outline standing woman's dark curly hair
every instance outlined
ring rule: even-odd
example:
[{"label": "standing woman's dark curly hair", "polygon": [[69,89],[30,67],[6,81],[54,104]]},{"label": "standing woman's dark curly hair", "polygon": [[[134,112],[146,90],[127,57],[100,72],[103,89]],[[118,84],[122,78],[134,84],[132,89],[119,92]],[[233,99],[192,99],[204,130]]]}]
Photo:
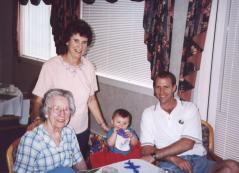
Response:
[{"label": "standing woman's dark curly hair", "polygon": [[91,45],[93,37],[93,33],[91,28],[89,24],[83,20],[81,19],[79,19],[74,21],[70,23],[69,23],[65,30],[64,35],[64,44],[65,42],[64,48],[65,46],[64,51],[65,54],[67,52],[67,48],[66,43],[70,40],[71,36],[75,34],[79,34],[80,36],[85,37],[88,39],[88,43],[87,44],[88,46]]}]

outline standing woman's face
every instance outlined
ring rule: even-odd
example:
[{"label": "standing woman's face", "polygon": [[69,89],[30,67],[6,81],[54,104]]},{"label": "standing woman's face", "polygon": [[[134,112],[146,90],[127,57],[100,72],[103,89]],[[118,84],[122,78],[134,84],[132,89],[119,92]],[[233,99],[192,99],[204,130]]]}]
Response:
[{"label": "standing woman's face", "polygon": [[67,54],[71,54],[69,55],[74,59],[79,59],[79,61],[81,57],[86,54],[88,43],[88,38],[80,36],[80,34],[75,34],[73,35],[72,35],[67,43],[66,43],[68,50]]},{"label": "standing woman's face", "polygon": [[48,110],[48,116],[47,120],[49,124],[50,123],[53,128],[61,129],[61,128],[65,127],[68,123],[70,119],[71,114],[69,106],[69,102],[68,101],[65,97],[60,96],[56,96],[51,99],[50,106]]}]

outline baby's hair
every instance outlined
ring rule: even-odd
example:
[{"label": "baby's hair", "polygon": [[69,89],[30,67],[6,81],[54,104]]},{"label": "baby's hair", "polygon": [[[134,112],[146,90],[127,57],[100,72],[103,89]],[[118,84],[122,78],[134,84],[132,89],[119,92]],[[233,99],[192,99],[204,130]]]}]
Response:
[{"label": "baby's hair", "polygon": [[123,118],[129,118],[129,127],[131,125],[132,119],[132,115],[126,110],[121,108],[116,110],[115,110],[112,117],[113,120],[116,116],[117,115],[121,116]]}]

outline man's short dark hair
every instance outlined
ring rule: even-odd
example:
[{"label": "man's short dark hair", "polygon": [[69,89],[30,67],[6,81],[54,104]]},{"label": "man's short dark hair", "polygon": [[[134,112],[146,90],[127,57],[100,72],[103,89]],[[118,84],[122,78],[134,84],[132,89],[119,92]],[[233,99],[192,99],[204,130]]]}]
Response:
[{"label": "man's short dark hair", "polygon": [[169,78],[171,81],[173,86],[176,85],[176,78],[174,74],[168,71],[163,71],[165,72],[161,72],[156,75],[153,82],[153,87],[155,87],[155,83],[158,77],[159,78]]}]

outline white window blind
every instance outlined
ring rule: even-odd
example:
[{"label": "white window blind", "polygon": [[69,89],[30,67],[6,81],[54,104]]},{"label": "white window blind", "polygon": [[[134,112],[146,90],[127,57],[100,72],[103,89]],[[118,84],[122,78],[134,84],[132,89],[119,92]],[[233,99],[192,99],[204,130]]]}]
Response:
[{"label": "white window blind", "polygon": [[144,2],[137,2],[122,0],[112,4],[106,1],[98,0],[91,4],[82,3],[82,18],[90,24],[95,34],[95,39],[93,45],[89,50],[87,56],[91,62],[95,64],[97,73],[97,75],[116,80],[134,84],[149,88],[152,88],[152,82],[150,78],[150,65],[147,59],[146,52],[147,47],[144,43],[143,16],[144,8]]},{"label": "white window blind", "polygon": [[47,60],[51,57],[55,56],[56,54],[55,47],[52,34],[51,33],[50,18],[50,14],[51,6],[49,5],[45,5],[43,1],[37,6],[35,6],[30,3],[26,5],[20,5],[20,55],[23,56],[41,59],[42,60]]},{"label": "white window blind", "polygon": [[239,80],[239,9],[239,0],[232,0],[227,2],[228,6],[227,11],[228,16],[227,20],[228,24],[224,41],[225,42],[224,51],[222,54],[223,58],[224,58],[223,65],[220,71],[221,73],[221,79],[220,84],[219,95],[217,103],[216,119],[215,128],[215,150],[217,154],[226,159],[227,158],[234,159],[239,161],[239,116]]}]

